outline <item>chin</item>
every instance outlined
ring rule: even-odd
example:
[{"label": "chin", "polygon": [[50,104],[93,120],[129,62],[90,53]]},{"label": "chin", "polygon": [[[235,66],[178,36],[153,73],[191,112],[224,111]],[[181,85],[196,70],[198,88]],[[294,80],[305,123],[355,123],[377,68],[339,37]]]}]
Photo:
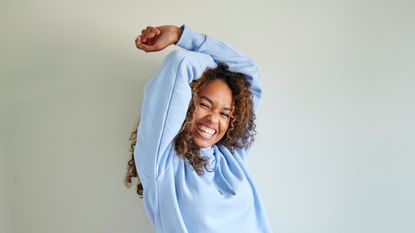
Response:
[{"label": "chin", "polygon": [[209,142],[202,140],[198,139],[194,139],[194,142],[197,147],[202,148],[206,148],[211,147],[214,143]]}]

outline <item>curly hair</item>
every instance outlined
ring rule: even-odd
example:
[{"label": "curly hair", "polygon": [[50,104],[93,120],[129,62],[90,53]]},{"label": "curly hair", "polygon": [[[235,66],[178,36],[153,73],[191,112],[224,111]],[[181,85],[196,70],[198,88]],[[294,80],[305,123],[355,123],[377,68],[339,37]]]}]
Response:
[{"label": "curly hair", "polygon": [[[211,81],[216,80],[221,80],[225,82],[231,90],[233,98],[233,112],[230,121],[229,127],[224,136],[217,144],[225,147],[233,152],[237,148],[248,148],[252,143],[256,133],[255,116],[253,108],[253,97],[250,91],[250,84],[247,80],[244,74],[230,71],[225,63],[221,63],[215,68],[207,68],[199,79],[195,80],[190,84],[192,92],[192,96],[186,116],[185,120],[180,131],[177,135],[174,140],[175,149],[178,155],[183,158],[188,160],[197,174],[202,176],[207,168],[209,161],[208,157],[200,155],[200,148],[194,144],[192,133],[193,115],[197,105],[199,92]],[[131,186],[133,177],[138,179],[137,189],[137,193],[141,198],[143,195],[143,187],[138,176],[134,159],[134,150],[137,139],[137,126],[130,136],[130,150],[131,158],[128,162],[127,173],[125,179],[125,183],[127,187]]]}]

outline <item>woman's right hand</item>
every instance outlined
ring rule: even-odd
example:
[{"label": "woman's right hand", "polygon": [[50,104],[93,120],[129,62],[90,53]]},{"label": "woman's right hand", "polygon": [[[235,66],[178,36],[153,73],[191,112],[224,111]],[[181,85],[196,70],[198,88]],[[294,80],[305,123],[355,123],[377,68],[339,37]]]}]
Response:
[{"label": "woman's right hand", "polygon": [[137,48],[142,50],[146,52],[154,52],[162,50],[167,47],[175,43],[179,40],[183,30],[179,27],[172,25],[165,25],[157,27],[148,26],[142,30],[140,35],[136,39],[135,41]]}]

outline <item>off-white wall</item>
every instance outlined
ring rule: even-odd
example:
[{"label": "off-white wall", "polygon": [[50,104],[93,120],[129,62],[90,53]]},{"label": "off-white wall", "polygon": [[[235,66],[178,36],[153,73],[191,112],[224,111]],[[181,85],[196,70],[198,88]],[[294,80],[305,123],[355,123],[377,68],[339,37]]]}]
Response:
[{"label": "off-white wall", "polygon": [[2,0],[0,4],[1,43],[0,52],[1,170],[0,231],[6,233],[153,232],[134,190],[123,187],[123,177],[128,156],[128,135],[135,124],[142,97],[143,84],[155,72],[166,53],[146,54],[135,50],[133,42],[140,28],[149,24],[186,24],[229,43],[252,57],[259,64],[265,93],[258,120],[258,138],[250,156],[250,167],[263,198],[274,232],[299,233],[407,233],[415,231],[414,133],[415,61],[414,1],[193,1],[20,1]]},{"label": "off-white wall", "polygon": [[5,129],[3,119],[1,114],[0,116],[0,172],[0,232],[10,232],[10,210],[8,201],[9,197],[8,192],[9,182],[8,184],[9,178],[9,172],[7,164],[8,164],[8,157],[5,156],[9,153],[6,152],[7,138],[3,132],[5,132]]}]

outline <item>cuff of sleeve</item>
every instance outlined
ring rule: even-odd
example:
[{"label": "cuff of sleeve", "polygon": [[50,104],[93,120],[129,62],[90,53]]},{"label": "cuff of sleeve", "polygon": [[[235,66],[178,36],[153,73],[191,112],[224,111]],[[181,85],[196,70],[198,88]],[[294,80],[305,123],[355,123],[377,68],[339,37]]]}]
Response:
[{"label": "cuff of sleeve", "polygon": [[176,44],[177,45],[187,50],[193,51],[197,51],[197,50],[201,45],[204,41],[206,36],[203,34],[194,31],[189,27],[185,25],[181,25],[182,31],[183,30],[180,38]]}]

